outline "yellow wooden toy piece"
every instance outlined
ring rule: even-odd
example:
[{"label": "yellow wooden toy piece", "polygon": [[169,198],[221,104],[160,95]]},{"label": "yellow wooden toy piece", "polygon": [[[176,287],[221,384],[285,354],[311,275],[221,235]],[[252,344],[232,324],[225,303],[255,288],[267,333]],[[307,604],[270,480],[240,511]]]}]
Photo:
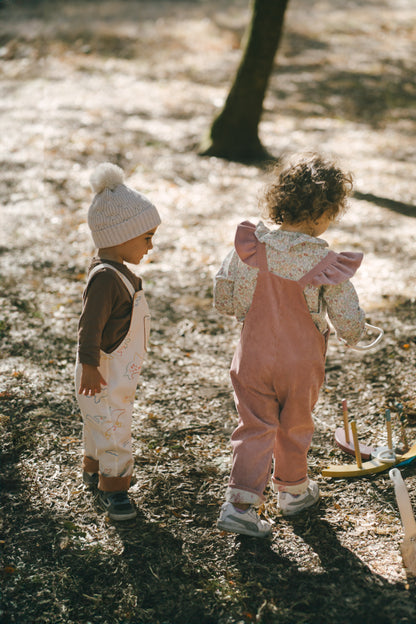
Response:
[{"label": "yellow wooden toy piece", "polygon": [[401,463],[416,457],[416,443],[407,452],[401,455],[396,455],[394,460],[385,460],[383,461],[377,458],[362,463],[361,468],[356,464],[332,465],[322,471],[322,476],[326,477],[343,478],[359,477],[364,475],[382,472],[394,466],[400,465]]}]

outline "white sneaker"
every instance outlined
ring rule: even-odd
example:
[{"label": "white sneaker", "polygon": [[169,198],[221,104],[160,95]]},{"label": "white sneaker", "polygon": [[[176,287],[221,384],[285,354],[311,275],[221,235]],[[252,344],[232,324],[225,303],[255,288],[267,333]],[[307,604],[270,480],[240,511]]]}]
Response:
[{"label": "white sneaker", "polygon": [[307,491],[299,495],[294,495],[287,492],[279,492],[278,498],[279,506],[283,515],[288,516],[294,515],[314,505],[318,501],[320,494],[318,484],[310,479]]},{"label": "white sneaker", "polygon": [[229,502],[227,502],[222,505],[220,516],[217,522],[217,527],[222,530],[257,537],[267,537],[270,533],[272,529],[272,525],[268,522],[260,518],[255,509],[251,507],[246,511],[242,513],[236,510],[236,508]]}]

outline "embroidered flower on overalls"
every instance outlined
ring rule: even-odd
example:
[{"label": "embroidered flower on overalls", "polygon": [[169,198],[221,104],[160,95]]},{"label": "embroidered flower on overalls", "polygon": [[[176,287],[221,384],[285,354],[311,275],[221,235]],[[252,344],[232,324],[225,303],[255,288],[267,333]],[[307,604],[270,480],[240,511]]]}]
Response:
[{"label": "embroidered flower on overalls", "polygon": [[110,439],[111,435],[121,428],[122,424],[119,419],[125,414],[125,410],[115,410],[111,409],[111,415],[114,420],[115,417],[115,422],[110,422],[110,426],[104,433],[106,439]]},{"label": "embroidered flower on overalls", "polygon": [[132,394],[126,395],[123,397],[122,402],[127,405],[127,404],[130,405],[134,404],[135,394],[135,390]]},{"label": "embroidered flower on overalls", "polygon": [[131,338],[126,337],[122,344],[120,346],[115,352],[117,355],[122,356],[127,349],[130,342],[131,342]]},{"label": "embroidered flower on overalls", "polygon": [[143,359],[140,355],[136,353],[133,361],[129,362],[129,363],[126,368],[126,371],[125,376],[127,376],[129,380],[135,379],[133,378],[139,375],[142,367]]},{"label": "embroidered flower on overalls", "polygon": [[104,388],[101,392],[93,396],[94,402],[96,404],[98,404],[103,400],[107,399],[108,395],[108,392],[106,387],[104,387]]},{"label": "embroidered flower on overalls", "polygon": [[104,423],[106,418],[105,416],[98,414],[93,415],[91,414],[86,414],[85,416],[85,420],[95,423]]}]

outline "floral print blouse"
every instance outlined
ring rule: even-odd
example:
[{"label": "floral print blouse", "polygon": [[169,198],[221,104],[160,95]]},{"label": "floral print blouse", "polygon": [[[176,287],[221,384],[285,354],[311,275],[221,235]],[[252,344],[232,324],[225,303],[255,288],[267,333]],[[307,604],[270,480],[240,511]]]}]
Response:
[{"label": "floral print blouse", "polygon": [[[351,254],[360,258],[352,269],[344,255],[331,252],[326,241],[302,233],[279,230],[270,230],[261,222],[255,227],[251,225],[254,234],[259,241],[266,244],[266,252],[269,270],[286,279],[298,280],[312,269],[329,254],[333,254],[334,260],[330,279],[323,281],[330,282],[317,286],[309,284],[304,289],[305,299],[313,320],[320,332],[325,333],[328,329],[328,316],[339,337],[352,346],[358,342],[364,331],[365,313],[360,307],[356,291],[349,279],[355,272],[361,261],[361,254]],[[257,281],[258,269],[242,261],[234,248],[226,257],[214,280],[214,305],[220,313],[235,316],[238,321],[243,321],[251,304]]]}]

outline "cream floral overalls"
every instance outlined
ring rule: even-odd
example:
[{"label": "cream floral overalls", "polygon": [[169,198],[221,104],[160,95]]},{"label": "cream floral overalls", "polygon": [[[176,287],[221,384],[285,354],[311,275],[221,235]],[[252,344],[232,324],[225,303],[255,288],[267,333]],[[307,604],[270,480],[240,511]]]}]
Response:
[{"label": "cream floral overalls", "polygon": [[128,278],[110,264],[100,263],[90,273],[88,283],[98,271],[105,267],[114,271],[122,281],[132,297],[132,312],[129,330],[121,344],[111,354],[101,351],[99,371],[107,383],[99,394],[90,397],[78,394],[81,375],[81,365],[77,359],[75,376],[77,400],[83,417],[84,470],[99,473],[99,488],[105,491],[127,490],[130,483],[133,466],[131,431],[133,404],[139,376],[147,349],[150,330],[150,314],[143,290],[136,292]]}]

